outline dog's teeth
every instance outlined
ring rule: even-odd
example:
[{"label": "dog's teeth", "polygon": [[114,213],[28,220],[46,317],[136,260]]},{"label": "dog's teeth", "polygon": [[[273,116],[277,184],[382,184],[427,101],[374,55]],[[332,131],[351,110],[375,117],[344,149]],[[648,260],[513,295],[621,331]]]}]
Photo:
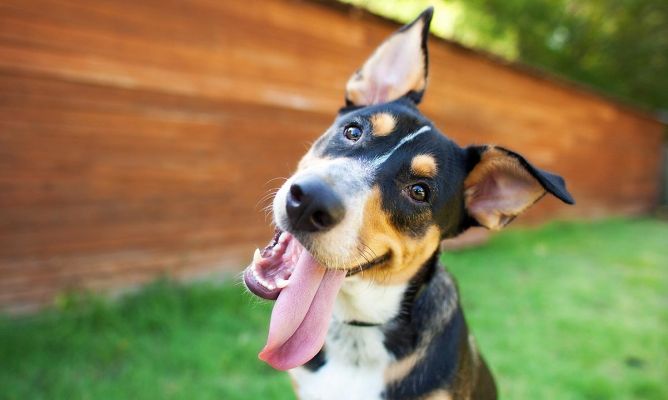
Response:
[{"label": "dog's teeth", "polygon": [[258,261],[262,259],[261,253],[259,248],[257,249],[256,249],[253,255],[253,262],[254,264],[258,262]]},{"label": "dog's teeth", "polygon": [[273,285],[271,284],[269,284],[265,286],[268,288],[266,289],[273,290],[277,288]]},{"label": "dog's teeth", "polygon": [[280,236],[279,235],[278,243],[282,244],[285,243],[288,237],[286,232],[282,232]]},{"label": "dog's teeth", "polygon": [[282,289],[288,286],[289,282],[290,281],[282,278],[278,278],[276,281],[276,287]]},{"label": "dog's teeth", "polygon": [[266,288],[270,290],[272,290],[270,286],[273,286],[269,284],[268,281],[260,277],[258,278],[259,282]]}]

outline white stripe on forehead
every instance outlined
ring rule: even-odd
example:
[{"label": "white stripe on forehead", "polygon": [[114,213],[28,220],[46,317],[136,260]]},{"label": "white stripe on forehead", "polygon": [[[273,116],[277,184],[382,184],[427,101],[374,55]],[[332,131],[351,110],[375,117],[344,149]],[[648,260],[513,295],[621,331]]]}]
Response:
[{"label": "white stripe on forehead", "polygon": [[396,150],[406,143],[412,140],[419,135],[423,133],[431,130],[431,126],[424,126],[413,133],[406,136],[400,140],[398,144],[393,147],[390,151],[379,157],[374,158],[370,163],[372,167],[377,168],[389,159]]}]

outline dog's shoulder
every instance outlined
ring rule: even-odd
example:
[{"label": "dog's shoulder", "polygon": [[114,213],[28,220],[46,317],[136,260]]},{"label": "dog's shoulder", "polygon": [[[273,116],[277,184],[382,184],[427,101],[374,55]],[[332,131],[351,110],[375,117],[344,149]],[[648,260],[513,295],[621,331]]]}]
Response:
[{"label": "dog's shoulder", "polygon": [[[388,346],[397,358],[386,371],[387,383],[385,399],[415,399],[420,398],[449,399],[470,398],[470,386],[468,382],[477,363],[477,353],[474,342],[470,339],[464,315],[459,302],[459,296],[456,284],[452,276],[439,265],[429,283],[416,296],[411,312],[411,323],[399,327],[394,331],[388,332]],[[409,343],[405,338],[414,336],[414,343]]]}]

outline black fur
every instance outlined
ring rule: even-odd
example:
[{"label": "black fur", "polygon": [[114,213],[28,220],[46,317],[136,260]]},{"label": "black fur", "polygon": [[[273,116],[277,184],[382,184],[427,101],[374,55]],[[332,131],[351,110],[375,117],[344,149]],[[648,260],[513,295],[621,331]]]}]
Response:
[{"label": "black fur", "polygon": [[313,373],[318,370],[325,365],[327,361],[326,356],[325,348],[324,347],[309,361],[302,366]]},{"label": "black fur", "polygon": [[403,296],[398,315],[383,329],[384,337],[384,346],[395,358],[400,359],[415,351],[417,345],[419,333],[425,327],[419,324],[421,322],[415,312],[417,300],[424,295],[428,295],[428,287],[436,271],[438,260],[438,255],[436,252],[420,269],[416,275],[412,278]]},{"label": "black fur", "polygon": [[451,318],[439,331],[427,348],[425,356],[405,378],[391,385],[386,389],[385,398],[389,400],[397,399],[418,398],[440,388],[446,388],[451,386],[457,372],[460,346],[462,341],[466,341],[468,336],[465,321],[461,309],[458,305]]}]

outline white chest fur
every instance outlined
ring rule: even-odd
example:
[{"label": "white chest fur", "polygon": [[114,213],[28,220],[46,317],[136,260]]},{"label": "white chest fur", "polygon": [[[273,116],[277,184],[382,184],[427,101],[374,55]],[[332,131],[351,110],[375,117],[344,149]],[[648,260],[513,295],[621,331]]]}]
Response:
[{"label": "white chest fur", "polygon": [[333,319],[328,332],[325,346],[326,350],[326,364],[313,373],[305,368],[297,368],[289,371],[297,385],[300,400],[338,400],[343,399],[358,400],[369,400],[380,399],[384,386],[384,372],[393,357],[384,347],[384,335],[378,327],[359,327],[341,323],[353,320],[376,323],[385,323],[397,315],[406,285],[383,286],[371,284],[356,277],[352,277],[347,279],[337,297]]}]

